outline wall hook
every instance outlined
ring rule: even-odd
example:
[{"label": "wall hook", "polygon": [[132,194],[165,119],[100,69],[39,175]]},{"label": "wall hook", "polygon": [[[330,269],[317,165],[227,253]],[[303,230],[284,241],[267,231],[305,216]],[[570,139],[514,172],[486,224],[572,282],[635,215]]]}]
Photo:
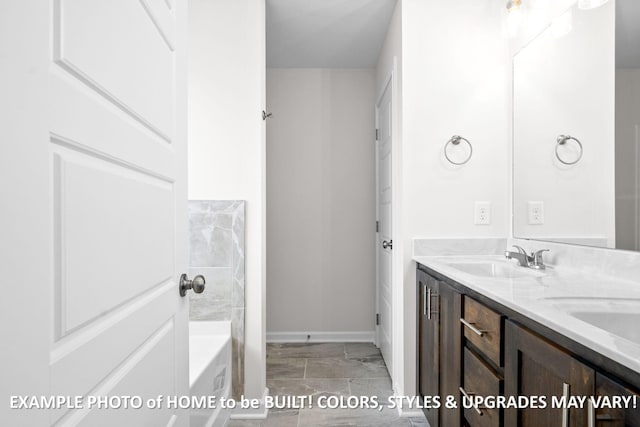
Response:
[{"label": "wall hook", "polygon": [[266,113],[266,112],[264,109],[262,112],[262,119],[265,120],[268,118],[272,117],[272,113]]}]

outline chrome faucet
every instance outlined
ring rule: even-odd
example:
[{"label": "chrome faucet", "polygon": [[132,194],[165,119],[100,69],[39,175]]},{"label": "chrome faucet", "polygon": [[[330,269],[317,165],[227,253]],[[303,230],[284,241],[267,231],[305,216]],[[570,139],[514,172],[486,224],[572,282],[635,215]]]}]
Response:
[{"label": "chrome faucet", "polygon": [[505,251],[505,257],[508,259],[516,259],[521,267],[529,267],[529,263],[533,260],[529,258],[526,252],[522,247],[515,245],[512,246],[517,249],[517,252]]},{"label": "chrome faucet", "polygon": [[505,257],[508,259],[516,259],[520,266],[539,270],[543,270],[546,268],[544,264],[542,254],[547,251],[549,251],[548,249],[544,249],[534,252],[529,255],[527,253],[522,247],[515,245],[512,246],[517,249],[517,252],[509,251],[505,251]]}]

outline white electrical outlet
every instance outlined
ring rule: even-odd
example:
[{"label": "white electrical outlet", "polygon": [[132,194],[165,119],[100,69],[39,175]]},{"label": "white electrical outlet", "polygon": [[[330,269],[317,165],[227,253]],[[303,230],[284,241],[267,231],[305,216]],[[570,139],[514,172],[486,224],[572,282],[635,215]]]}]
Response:
[{"label": "white electrical outlet", "polygon": [[539,225],[544,224],[544,203],[541,201],[528,201],[528,225]]},{"label": "white electrical outlet", "polygon": [[476,201],[474,211],[474,224],[479,225],[489,225],[491,222],[491,202],[485,201]]}]

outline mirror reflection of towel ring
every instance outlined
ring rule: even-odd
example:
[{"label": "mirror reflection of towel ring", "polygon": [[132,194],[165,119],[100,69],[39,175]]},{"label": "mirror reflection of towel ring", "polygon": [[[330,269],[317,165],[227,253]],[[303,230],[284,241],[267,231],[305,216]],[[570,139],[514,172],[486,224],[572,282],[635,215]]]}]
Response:
[{"label": "mirror reflection of towel ring", "polygon": [[[562,164],[569,165],[573,165],[577,163],[581,160],[583,153],[583,147],[580,141],[576,138],[572,136],[568,135],[559,135],[557,139],[557,143],[555,149],[555,153],[556,157]],[[571,140],[576,142],[579,148],[579,154],[577,158],[573,161],[568,162],[562,159],[558,151],[559,146],[563,145]]]},{"label": "mirror reflection of towel ring", "polygon": [[[444,145],[444,153],[445,157],[451,164],[458,165],[463,165],[467,163],[471,159],[473,152],[473,148],[471,144],[467,139],[457,135],[455,135]],[[464,161],[460,162],[453,161],[449,156],[447,152],[448,146],[451,144],[455,146],[459,145],[462,140],[469,146],[469,155]]]}]

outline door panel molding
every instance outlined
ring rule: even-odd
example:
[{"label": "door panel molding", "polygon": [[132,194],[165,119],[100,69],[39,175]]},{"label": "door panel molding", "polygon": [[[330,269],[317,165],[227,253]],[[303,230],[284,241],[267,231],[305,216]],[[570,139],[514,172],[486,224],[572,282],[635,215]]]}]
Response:
[{"label": "door panel molding", "polygon": [[[123,418],[128,415],[127,422],[131,423],[136,411],[146,412],[145,417],[154,412],[160,412],[154,418],[160,422],[165,421],[170,417],[168,408],[145,410],[144,404],[147,398],[156,397],[142,391],[151,383],[165,383],[155,385],[154,392],[165,395],[176,395],[176,386],[173,377],[168,382],[166,376],[154,375],[154,371],[160,372],[173,369],[174,361],[173,343],[175,339],[174,334],[174,322],[173,317],[163,324],[137,348],[105,378],[92,389],[86,396],[85,401],[94,396],[111,396],[131,395],[141,396],[143,400],[143,405],[141,409],[122,410],[102,410],[94,408],[89,408],[86,403],[82,409],[69,411],[65,414],[61,411],[55,411],[52,422],[64,415],[57,425],[117,425],[118,423],[108,421],[109,417]],[[139,393],[131,392],[131,383],[140,382]],[[122,393],[117,390],[123,388],[129,391]],[[145,419],[145,423],[149,423],[149,419]],[[123,412],[129,412],[126,416]]]},{"label": "door panel molding", "polygon": [[[88,89],[99,94],[170,144],[173,131],[172,111],[174,70],[174,53],[168,32],[162,30],[169,23],[176,25],[171,17],[160,25],[156,14],[142,1],[135,3],[129,0],[113,0],[109,2],[101,2],[97,0],[55,0],[53,20],[53,62],[85,85]],[[154,58],[148,62],[145,57]],[[139,25],[145,21],[149,25]],[[117,33],[112,30],[118,28]]]},{"label": "door panel molding", "polygon": [[173,17],[171,13],[171,9],[161,4],[162,0],[139,0],[142,6],[168,47],[171,51],[175,51],[174,44],[175,31]]}]

